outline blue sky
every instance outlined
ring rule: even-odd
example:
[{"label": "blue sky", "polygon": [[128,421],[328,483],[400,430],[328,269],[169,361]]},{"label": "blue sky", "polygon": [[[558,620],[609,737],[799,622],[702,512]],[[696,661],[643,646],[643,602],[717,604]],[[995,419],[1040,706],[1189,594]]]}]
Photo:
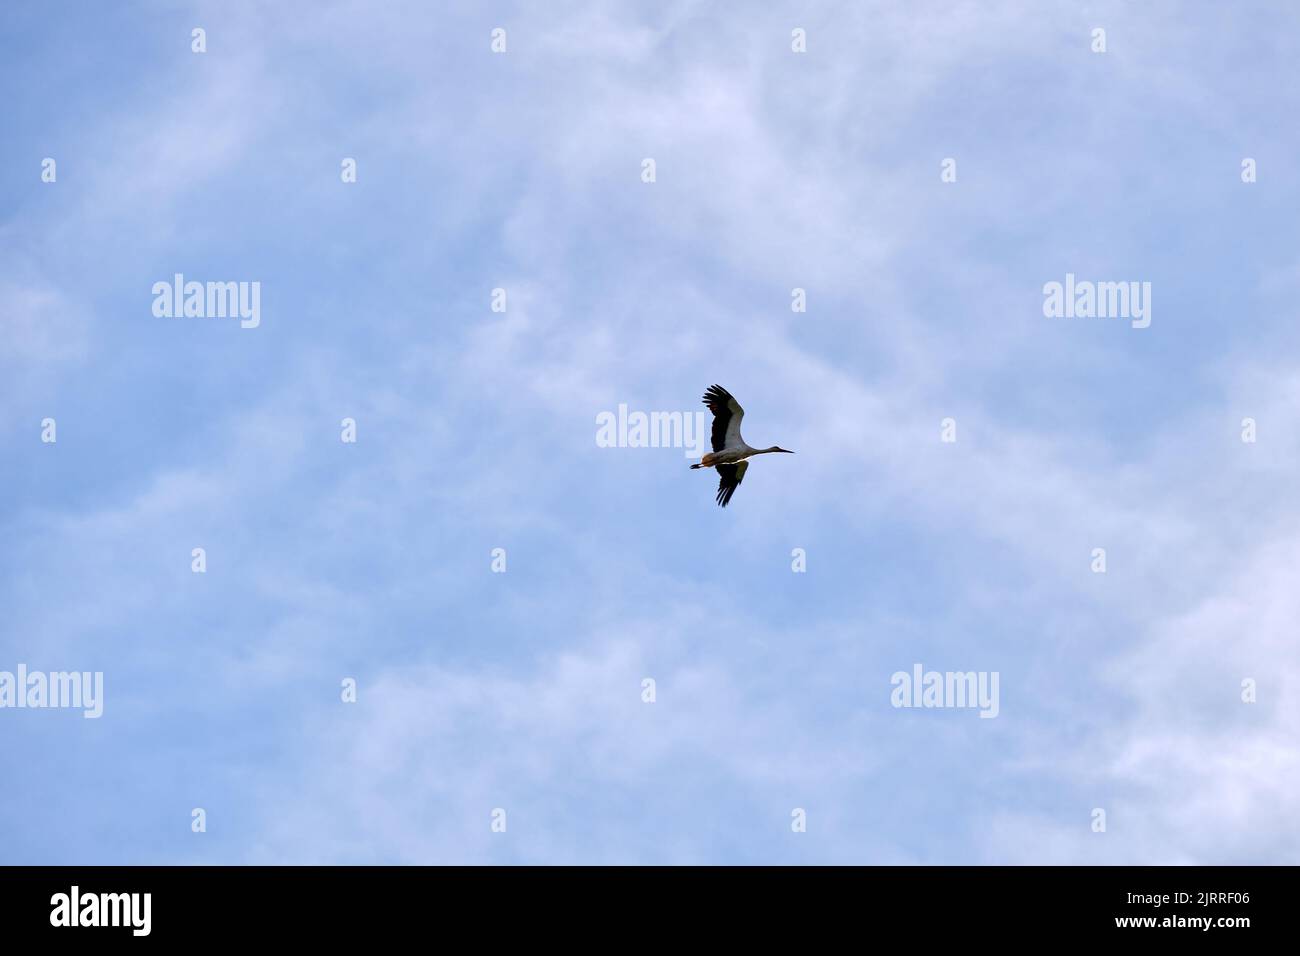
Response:
[{"label": "blue sky", "polygon": [[[743,13],[717,4],[270,3],[6,4],[0,15],[0,303],[0,669],[103,671],[104,716],[89,721],[73,710],[0,709],[0,863],[1294,863],[1300,860],[1300,668],[1296,657],[1300,355],[1295,209],[1300,198],[1300,11],[1285,3],[781,4]],[[598,448],[595,416],[610,409],[691,411],[715,381],[745,404],[748,441],[798,452],[756,460],[727,510],[713,505],[714,473],[689,472],[681,449]],[[261,282],[261,324],[153,316],[151,286],[179,272],[198,280]],[[891,707],[891,675],[914,666],[1000,674],[1000,713]],[[1152,283],[1152,323],[1044,317],[1042,288],[1065,277]],[[791,312],[791,289],[807,289],[808,312]],[[192,28],[206,29],[207,53],[191,53]],[[207,573],[191,573],[192,548],[206,549]],[[339,440],[344,417],[357,420],[356,444]]]}]

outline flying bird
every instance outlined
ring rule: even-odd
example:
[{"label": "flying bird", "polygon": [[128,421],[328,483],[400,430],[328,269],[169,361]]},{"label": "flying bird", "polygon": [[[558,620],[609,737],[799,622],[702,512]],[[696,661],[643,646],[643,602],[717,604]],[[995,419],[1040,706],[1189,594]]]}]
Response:
[{"label": "flying bird", "polygon": [[716,498],[718,505],[725,507],[742,480],[749,465],[748,458],[756,455],[770,453],[794,453],[777,446],[759,450],[746,444],[741,436],[740,427],[745,411],[726,390],[716,384],[707,389],[702,400],[714,416],[711,435],[712,453],[704,455],[700,463],[691,465],[691,469],[715,467],[720,477]]}]

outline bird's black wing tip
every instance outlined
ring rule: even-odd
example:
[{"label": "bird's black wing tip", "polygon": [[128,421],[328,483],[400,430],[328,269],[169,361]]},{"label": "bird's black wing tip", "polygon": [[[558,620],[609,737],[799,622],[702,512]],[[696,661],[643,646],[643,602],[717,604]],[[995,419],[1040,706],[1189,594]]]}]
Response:
[{"label": "bird's black wing tip", "polygon": [[702,400],[705,405],[711,405],[715,403],[724,404],[731,399],[731,394],[719,385],[715,384],[707,389]]},{"label": "bird's black wing tip", "polygon": [[715,499],[719,506],[726,507],[740,482],[739,466],[735,465],[717,465],[716,469],[719,475],[719,484]]}]

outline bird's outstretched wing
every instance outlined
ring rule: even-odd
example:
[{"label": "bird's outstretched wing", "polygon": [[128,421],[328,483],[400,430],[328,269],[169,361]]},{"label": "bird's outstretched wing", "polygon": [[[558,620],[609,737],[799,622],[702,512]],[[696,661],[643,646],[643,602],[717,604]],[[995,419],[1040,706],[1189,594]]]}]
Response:
[{"label": "bird's outstretched wing", "polygon": [[716,499],[718,504],[723,507],[727,505],[736,489],[742,481],[749,464],[748,460],[735,464],[727,464],[715,466],[720,478]]},{"label": "bird's outstretched wing", "polygon": [[745,411],[726,390],[716,384],[707,389],[702,401],[710,410],[714,417],[711,436],[712,450],[717,452],[729,447],[734,448],[743,445],[740,433],[740,425]]}]

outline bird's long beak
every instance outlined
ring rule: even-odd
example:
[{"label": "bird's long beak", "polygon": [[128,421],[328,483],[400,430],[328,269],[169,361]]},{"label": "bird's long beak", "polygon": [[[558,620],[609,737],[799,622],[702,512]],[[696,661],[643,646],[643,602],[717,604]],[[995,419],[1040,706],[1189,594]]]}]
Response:
[{"label": "bird's long beak", "polygon": [[794,452],[789,450],[781,449],[780,450],[781,452],[786,453],[794,454]]}]

